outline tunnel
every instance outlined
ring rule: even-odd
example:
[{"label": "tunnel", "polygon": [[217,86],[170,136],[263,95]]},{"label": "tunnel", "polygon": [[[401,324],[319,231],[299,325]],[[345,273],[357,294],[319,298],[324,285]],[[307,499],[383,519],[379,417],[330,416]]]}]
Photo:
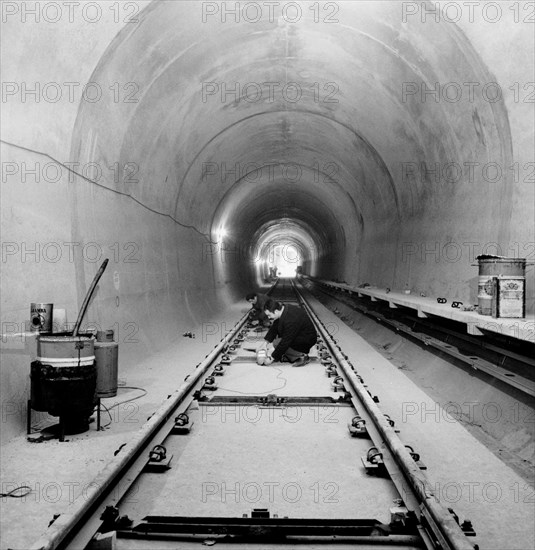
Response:
[{"label": "tunnel", "polygon": [[25,433],[29,359],[36,352],[29,326],[30,303],[53,303],[61,322],[73,324],[93,277],[104,259],[110,262],[85,315],[88,327],[116,330],[120,344],[120,377],[139,364],[157,380],[160,362],[170,348],[190,353],[184,333],[224,335],[227,311],[245,312],[244,294],[265,284],[272,266],[292,278],[297,270],[314,280],[332,281],[357,288],[363,285],[468,304],[478,304],[478,254],[527,258],[525,323],[533,320],[534,189],[534,40],[531,2],[394,2],[366,1],[216,2],[155,0],[130,2],[2,2],[2,38],[2,442]]}]

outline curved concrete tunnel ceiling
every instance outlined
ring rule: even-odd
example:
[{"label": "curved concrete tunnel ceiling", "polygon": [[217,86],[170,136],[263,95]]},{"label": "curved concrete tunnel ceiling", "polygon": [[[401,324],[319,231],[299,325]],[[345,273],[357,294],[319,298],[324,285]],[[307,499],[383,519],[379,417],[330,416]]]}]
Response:
[{"label": "curved concrete tunnel ceiling", "polygon": [[[466,192],[453,189],[436,191],[429,174],[407,172],[405,167],[444,165],[453,159],[460,165],[491,158],[505,166],[511,161],[511,138],[504,104],[480,100],[458,103],[427,101],[413,102],[402,94],[402,83],[424,82],[432,89],[435,82],[490,82],[494,80],[467,39],[455,25],[403,23],[396,2],[343,2],[343,25],[317,25],[312,11],[303,9],[303,18],[296,23],[265,18],[253,24],[209,17],[202,23],[201,3],[177,2],[154,2],[139,16],[142,23],[119,33],[100,61],[91,80],[102,82],[135,82],[139,103],[135,106],[112,102],[80,105],[72,145],[74,156],[82,162],[117,160],[124,166],[134,159],[140,167],[139,182],[132,187],[120,178],[116,189],[216,240],[217,229],[223,226],[239,245],[250,248],[262,240],[262,232],[277,225],[279,238],[288,219],[309,236],[294,234],[303,246],[314,244],[320,258],[350,265],[358,255],[363,239],[389,233],[424,210],[431,216],[442,207],[445,195]],[[497,220],[497,234],[505,240],[511,205],[508,180],[485,206],[490,219]]]}]

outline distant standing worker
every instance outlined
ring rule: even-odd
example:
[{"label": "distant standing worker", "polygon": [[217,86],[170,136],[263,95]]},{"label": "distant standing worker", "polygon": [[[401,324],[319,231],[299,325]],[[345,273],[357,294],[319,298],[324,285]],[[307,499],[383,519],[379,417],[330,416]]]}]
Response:
[{"label": "distant standing worker", "polygon": [[274,321],[270,329],[264,338],[265,342],[261,347],[266,348],[268,356],[264,364],[268,365],[275,361],[290,362],[296,367],[305,366],[310,360],[308,354],[311,348],[317,343],[317,332],[310,318],[302,308],[295,306],[281,303],[271,299],[265,303],[265,311],[268,318]]},{"label": "distant standing worker", "polygon": [[270,326],[270,321],[266,314],[264,310],[264,306],[270,298],[268,295],[260,293],[253,292],[246,295],[246,299],[252,306],[252,312],[251,319],[256,325],[255,321],[257,321],[259,325],[266,327]]}]

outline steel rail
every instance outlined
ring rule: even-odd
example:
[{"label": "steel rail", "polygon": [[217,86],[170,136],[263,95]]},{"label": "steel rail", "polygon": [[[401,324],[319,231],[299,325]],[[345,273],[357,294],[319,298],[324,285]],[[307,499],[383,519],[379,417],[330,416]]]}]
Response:
[{"label": "steel rail", "polygon": [[474,546],[470,542],[452,515],[437,499],[426,476],[419,468],[398,436],[364,386],[359,380],[356,373],[339,349],[331,336],[312,309],[306,302],[301,293],[295,288],[296,293],[301,297],[304,308],[317,325],[322,337],[329,347],[344,373],[347,380],[372,418],[376,426],[406,477],[411,489],[420,497],[424,515],[428,520],[433,532],[441,542],[447,544],[446,548],[453,550],[474,550]]},{"label": "steel rail", "polygon": [[162,404],[143,426],[125,445],[92,482],[90,488],[72,502],[68,509],[53,521],[49,527],[30,548],[30,550],[54,550],[79,527],[80,523],[91,511],[112,489],[121,479],[134,460],[148,447],[148,443],[176,410],[227,345],[239,331],[247,319],[248,311],[230,331],[195,368],[186,378],[184,383]]}]

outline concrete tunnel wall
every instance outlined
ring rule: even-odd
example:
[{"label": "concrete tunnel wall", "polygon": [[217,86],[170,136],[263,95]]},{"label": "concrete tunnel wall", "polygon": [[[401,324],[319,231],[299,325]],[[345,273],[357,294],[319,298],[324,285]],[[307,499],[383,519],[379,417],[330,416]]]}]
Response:
[{"label": "concrete tunnel wall", "polygon": [[[223,14],[224,4],[162,1],[133,2],[118,15],[101,1],[101,17],[94,23],[94,11],[78,11],[51,23],[44,12],[38,21],[12,6],[3,15],[3,65],[2,146],[2,381],[3,439],[24,431],[31,340],[20,335],[27,329],[30,302],[53,302],[73,322],[92,279],[104,257],[111,259],[86,318],[102,328],[120,328],[122,370],[133,361],[151,361],[157,351],[178,340],[181,332],[208,321],[258,282],[257,256],[258,244],[295,242],[305,251],[304,272],[323,278],[373,284],[476,304],[478,269],[472,266],[476,255],[483,252],[533,258],[533,104],[528,83],[533,80],[534,36],[525,12],[513,13],[503,2],[500,20],[492,23],[493,14],[476,11],[473,23],[465,12],[457,23],[424,12],[434,7],[426,3],[364,2],[322,3],[315,12],[310,3],[281,3],[273,15],[264,9],[258,22]],[[533,311],[533,284],[528,277],[527,311]],[[49,99],[58,87],[45,84],[55,82],[64,93],[57,102]],[[438,96],[421,94],[439,83]],[[85,98],[80,92],[87,82],[95,82]],[[22,91],[40,84],[38,96]],[[208,4],[217,14],[202,16]],[[498,83],[503,96],[495,101],[496,87]]]}]

